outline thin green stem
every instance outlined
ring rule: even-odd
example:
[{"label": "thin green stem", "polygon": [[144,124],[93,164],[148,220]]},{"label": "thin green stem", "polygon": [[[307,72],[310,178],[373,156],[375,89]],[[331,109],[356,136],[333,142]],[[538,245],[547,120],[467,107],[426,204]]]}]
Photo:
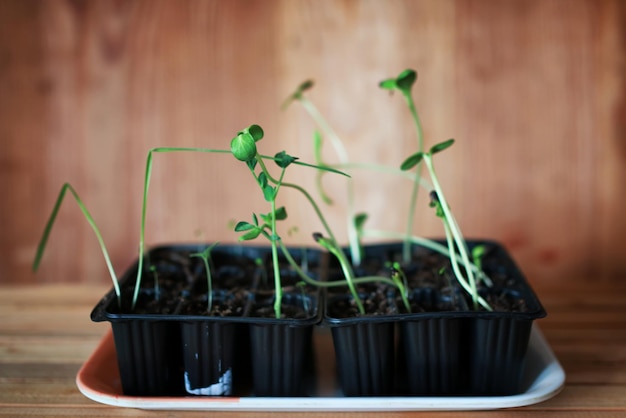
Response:
[{"label": "thin green stem", "polygon": [[[467,246],[454,217],[450,210],[435,172],[431,155],[427,153],[424,156],[424,160],[428,168],[435,191],[439,200],[447,223],[453,236],[458,250],[465,265],[469,265],[470,263],[467,248]],[[475,309],[477,308],[478,296],[476,286],[476,281],[472,269],[466,269],[470,288],[470,292]]]},{"label": "thin green stem", "polygon": [[329,250],[339,261],[347,282],[349,289],[352,294],[358,309],[361,314],[365,314],[365,311],[359,295],[355,286],[354,281],[355,277],[349,262],[340,248],[330,247]]},{"label": "thin green stem", "polygon": [[[281,316],[282,294],[282,286],[278,256],[277,243],[280,239],[277,233],[276,212],[276,198],[282,184],[286,169],[283,166],[280,177],[275,184],[276,184],[272,199],[270,201],[271,208],[270,217],[271,238],[270,241],[274,274],[275,294],[274,309],[275,315],[278,320]],[[271,174],[262,160],[262,158],[257,158],[260,167],[268,179],[272,178]]]},{"label": "thin green stem", "polygon": [[444,218],[444,228],[450,256],[450,260],[453,271],[457,279],[466,292],[472,296],[475,311],[477,307],[477,303],[484,307],[487,311],[492,311],[492,309],[486,301],[472,289],[471,285],[465,279],[459,267],[459,263],[456,252],[454,249],[454,238],[453,238],[448,224]]},{"label": "thin green stem", "polygon": [[330,139],[333,146],[341,162],[346,163],[350,160],[347,151],[339,137],[329,123],[325,119],[314,104],[303,95],[299,99],[305,109],[315,122]]},{"label": "thin green stem", "polygon": [[201,257],[206,271],[207,277],[207,311],[210,315],[212,308],[213,298],[212,287],[211,272],[209,263],[207,257]]},{"label": "thin green stem", "polygon": [[[305,109],[316,123],[329,138],[341,163],[345,164],[349,163],[349,159],[348,154],[340,138],[328,123],[313,103],[305,97],[301,95],[299,99]],[[355,210],[354,186],[352,181],[347,181],[347,230],[349,246],[353,264],[357,266],[361,264],[361,258],[359,238],[358,232],[354,223]]]},{"label": "thin green stem", "polygon": [[[442,245],[439,243],[430,239],[416,236],[411,236],[410,239],[411,243],[424,247],[441,254],[447,257],[451,257],[451,253],[446,246]],[[393,232],[378,230],[367,229],[362,232],[365,237],[395,239],[400,240],[404,238],[404,234]],[[480,269],[473,263],[466,264],[465,265],[461,259],[461,263],[466,269],[470,269],[483,279],[487,283],[491,283],[491,279]],[[460,255],[456,256],[460,258]]]},{"label": "thin green stem", "polygon": [[[145,227],[146,219],[148,194],[153,163],[153,153],[159,153],[182,152],[194,152],[224,154],[232,154],[231,150],[191,147],[157,147],[149,150],[146,163],[142,204],[140,232],[138,267],[136,281],[131,308],[135,307],[141,285],[143,270],[145,246]],[[262,159],[273,159],[273,157],[265,156],[260,156],[259,161]]]},{"label": "thin green stem", "polygon": [[75,190],[70,183],[65,183],[61,189],[50,216],[47,222],[41,239],[38,245],[35,258],[32,267],[33,271],[37,270],[40,264],[48,239],[66,193],[69,189],[85,218],[91,227],[96,237],[104,257],[107,268],[111,278],[117,299],[118,305],[121,309],[121,294],[118,279],[113,267],[105,244],[101,234],[92,216],[84,204]]},{"label": "thin green stem", "polygon": [[[320,133],[316,130],[314,133],[314,145],[313,149],[314,153],[314,160],[317,165],[323,165],[329,168],[329,165],[323,162],[322,153],[322,138]],[[333,201],[331,197],[325,192],[322,181],[323,176],[324,172],[320,170],[316,173],[315,180],[316,189],[317,189],[323,202],[328,205],[332,205]]]},{"label": "thin green stem", "polygon": [[350,291],[356,304],[360,314],[365,314],[365,311],[354,283],[355,275],[351,265],[341,248],[333,243],[333,242],[324,238],[320,235],[315,239],[318,243],[336,257],[340,265]]},{"label": "thin green stem", "polygon": [[212,276],[211,267],[212,263],[211,258],[211,252],[214,247],[218,245],[218,242],[216,242],[211,245],[207,247],[204,251],[190,254],[190,257],[198,257],[202,259],[205,268],[207,281],[207,313],[211,314],[213,301],[212,282]]},{"label": "thin green stem", "polygon": [[276,209],[275,200],[271,200],[271,229],[272,233],[271,238],[271,245],[272,257],[274,272],[275,295],[274,308],[276,318],[279,319],[281,316],[282,292],[282,286],[280,272],[280,268],[278,260],[277,245],[279,238],[276,232],[276,220],[274,214]]},{"label": "thin green stem", "polygon": [[291,183],[283,183],[283,187],[291,188],[297,190],[303,194],[307,200],[308,200],[320,221],[324,229],[328,235],[330,239],[337,243],[337,241],[334,235],[319,206],[312,197],[305,189],[298,185]]},{"label": "thin green stem", "polygon": [[280,184],[285,187],[294,189],[302,193],[309,202],[313,208],[316,214],[323,226],[330,239],[332,239],[337,245],[337,241],[334,235],[319,206],[308,192],[302,187],[296,184],[286,182],[282,184],[282,179],[280,180],[274,178],[269,172],[267,168],[263,169],[264,165],[260,159],[259,162],[269,181],[276,185]]},{"label": "thin green stem", "polygon": [[194,152],[231,154],[231,150],[201,148],[173,147],[159,147],[150,149],[147,156],[144,180],[144,185],[142,203],[139,248],[138,267],[132,303],[133,310],[137,301],[142,279],[144,258],[145,244],[145,227],[146,219],[148,194],[153,163],[153,153],[180,152]]},{"label": "thin green stem", "polygon": [[[346,280],[320,281],[314,279],[307,275],[298,265],[289,252],[289,251],[282,241],[279,241],[279,246],[283,254],[296,273],[303,281],[312,286],[328,288],[331,287],[348,286],[348,281]],[[382,276],[364,276],[352,278],[355,285],[378,282],[397,287],[395,282],[390,278]]]},{"label": "thin green stem", "polygon": [[401,283],[397,283],[396,287],[398,288],[400,293],[403,304],[408,313],[411,313],[411,306],[409,302],[405,286]]},{"label": "thin green stem", "polygon": [[[403,254],[404,261],[408,263],[411,257],[410,238],[413,234],[413,229],[419,186],[421,182],[421,162],[416,165],[414,182],[411,193],[406,229],[406,234],[404,239]],[[410,91],[401,90],[406,101],[415,125],[417,133],[418,152],[423,152],[424,147],[423,140],[423,131],[421,123],[415,104],[411,95]]]}]

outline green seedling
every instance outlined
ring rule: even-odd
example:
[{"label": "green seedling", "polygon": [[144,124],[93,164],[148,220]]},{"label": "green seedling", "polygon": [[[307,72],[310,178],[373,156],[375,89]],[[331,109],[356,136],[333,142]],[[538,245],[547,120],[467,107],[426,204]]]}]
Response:
[{"label": "green seedling", "polygon": [[[360,168],[400,174],[414,181],[406,233],[401,235],[404,242],[403,257],[405,261],[409,259],[411,245],[418,244],[450,256],[456,269],[460,273],[459,265],[464,266],[468,279],[464,282],[463,276],[455,271],[464,287],[475,293],[476,279],[487,279],[481,269],[480,256],[473,256],[474,264],[469,261],[466,246],[459,244],[457,223],[448,213],[447,203],[443,201],[433,169],[429,166],[434,185],[430,185],[421,175],[420,167],[423,160],[432,166],[431,156],[450,145],[434,146],[428,154],[423,151],[423,135],[420,121],[411,94],[411,89],[417,78],[415,71],[407,69],[397,77],[380,82],[380,87],[392,91],[399,90],[407,102],[417,129],[418,152],[411,157],[416,161],[407,168],[404,163],[400,170],[372,164],[362,164],[350,162],[345,148],[339,138],[310,101],[303,94],[314,85],[311,81],[303,83],[287,102],[298,100],[311,115],[321,130],[314,133],[315,165],[301,162],[284,152],[276,154],[272,157],[258,154],[255,143],[263,137],[263,130],[257,125],[252,125],[239,133],[231,142],[231,150],[196,148],[167,147],[153,148],[148,152],[144,182],[139,247],[139,262],[132,303],[133,310],[137,301],[143,269],[144,262],[146,209],[154,153],[185,152],[197,152],[231,154],[245,162],[270,205],[270,213],[253,216],[252,222],[241,222],[235,225],[235,229],[243,234],[240,239],[247,240],[263,236],[272,244],[272,261],[276,272],[279,248],[305,282],[321,286],[349,286],[354,293],[356,284],[377,281],[396,286],[406,296],[406,282],[400,268],[393,268],[391,278],[377,276],[356,278],[351,270],[343,267],[347,259],[317,204],[308,192],[298,185],[283,181],[287,166],[300,165],[315,168],[321,196],[326,203],[333,203],[321,186],[321,176],[328,171],[348,176],[339,170]],[[326,237],[321,236],[322,245],[339,258],[347,279],[322,284],[311,279],[293,261],[277,232],[277,222],[286,219],[287,215],[285,208],[276,205],[278,193],[283,188],[292,188],[303,194],[313,207],[324,228]],[[414,210],[419,185],[435,189],[434,205],[443,214],[441,218],[447,231],[447,247],[412,235]],[[399,234],[365,229],[366,214],[354,212],[353,182],[348,181],[348,238],[353,265],[359,265],[362,258],[362,238],[369,236],[385,237]],[[53,223],[66,191],[70,190],[93,229],[101,246],[113,282],[119,305],[122,303],[118,281],[113,269],[101,236],[91,216],[72,187],[67,183],[62,190],[46,227],[33,264],[34,270],[38,267]],[[323,134],[330,139],[340,160],[340,164],[330,165],[322,160],[321,148],[323,143]],[[275,309],[280,317],[280,300],[282,296],[279,273],[274,273],[277,292]],[[268,159],[273,161],[282,169],[277,179],[273,177],[264,163]],[[149,269],[155,276],[155,298],[159,297],[157,272],[151,265]],[[474,305],[483,303],[473,295]],[[404,171],[416,167],[415,174]],[[209,281],[211,272],[209,263],[207,277]]]},{"label": "green seedling", "polygon": [[[37,249],[32,267],[33,271],[37,271],[41,262],[51,231],[58,214],[61,205],[68,190],[72,194],[84,216],[93,230],[100,246],[111,278],[117,299],[118,305],[121,309],[122,303],[119,282],[101,234],[93,218],[73,187],[69,183],[65,183],[62,187],[51,214],[47,222]],[[148,150],[145,169],[140,228],[139,247],[139,253],[137,273],[131,306],[131,311],[135,308],[141,286],[142,276],[144,271],[145,233],[148,195],[153,165],[153,158],[155,153],[187,152],[195,152],[225,154],[231,154],[230,150],[202,148],[171,147],[159,147]],[[283,186],[298,190],[313,206],[325,229],[332,235],[330,228],[321,211],[309,193],[300,186],[284,182]],[[259,155],[258,160],[268,159],[275,160],[276,157]],[[294,164],[313,167],[315,166],[297,161],[293,161]],[[327,168],[325,170],[346,175],[338,170]],[[159,286],[156,280],[154,286]],[[160,292],[155,292],[157,298]]]},{"label": "green seedling", "polygon": [[[151,176],[153,165],[153,157],[155,153],[190,152],[194,152],[222,154],[232,154],[232,150],[202,148],[192,147],[158,147],[149,150],[147,157],[144,180],[139,245],[139,251],[138,268],[134,293],[132,303],[133,310],[137,300],[142,278],[145,247],[145,231],[148,195]],[[294,189],[302,193],[312,206],[325,229],[334,239],[330,228],[319,207],[309,193],[300,186],[295,184],[284,182],[281,186]],[[249,158],[251,150],[244,141],[238,151],[239,159],[244,158]],[[247,133],[251,135],[262,135],[263,129],[257,125],[253,125],[247,129]],[[277,156],[272,157],[258,154],[255,158],[256,161],[270,160],[276,160]],[[291,163],[298,165],[319,168],[319,167],[295,160]],[[342,175],[346,174],[331,168],[320,168],[324,170],[337,173]],[[276,182],[276,180],[269,178],[270,181]]]},{"label": "green seedling", "polygon": [[434,154],[438,153],[448,148],[455,142],[451,139],[435,145],[427,152],[417,152],[406,159],[401,165],[401,170],[409,170],[418,164],[423,160],[425,163],[432,181],[434,188],[430,195],[431,199],[430,205],[435,208],[437,216],[442,220],[446,237],[451,262],[453,270],[457,279],[462,286],[471,296],[474,309],[478,309],[479,304],[488,310],[492,310],[486,301],[479,296],[476,286],[476,280],[473,269],[469,268],[465,269],[468,278],[465,278],[459,267],[459,263],[456,258],[456,251],[458,250],[464,266],[470,265],[467,246],[459,227],[449,207],[444,195],[435,171],[432,158]]},{"label": "green seedling", "polygon": [[[312,286],[326,288],[345,286],[348,286],[348,280],[337,280],[320,282],[308,276],[306,271],[303,270],[295,261],[282,241],[279,241],[278,244],[285,258],[293,268],[296,273],[302,280],[304,282]],[[354,286],[367,283],[376,283],[376,282],[396,287],[396,282],[389,277],[379,276],[365,276],[361,277],[351,277]],[[331,245],[335,248],[339,250],[336,244],[329,244],[333,242],[327,238],[327,245]],[[351,268],[344,254],[343,259],[345,263],[347,263],[345,269]],[[315,233],[313,236],[315,241],[319,237],[324,237],[319,233]],[[406,304],[407,311],[410,312],[410,305]]]},{"label": "green seedling", "polygon": [[354,227],[356,232],[358,253],[359,255],[359,260],[362,260],[364,256],[363,242],[364,228],[365,223],[369,216],[365,213],[357,213],[354,218]]},{"label": "green seedling", "polygon": [[394,265],[391,271],[391,280],[385,277],[375,276],[361,277],[357,278],[352,268],[352,265],[340,247],[334,242],[325,238],[318,232],[313,235],[315,241],[332,254],[338,261],[342,270],[345,280],[329,282],[335,285],[347,285],[358,309],[360,314],[364,315],[365,311],[359,294],[356,285],[364,283],[371,283],[376,282],[388,284],[398,289],[407,312],[411,312],[410,305],[408,299],[408,292],[406,284],[406,278],[399,265]]},{"label": "green seedling", "polygon": [[[417,79],[417,74],[414,70],[408,69],[400,73],[397,77],[384,80],[378,85],[383,89],[400,92],[405,100],[408,106],[416,128],[417,136],[417,146],[418,152],[423,152],[424,148],[423,129],[412,95],[412,87]],[[410,199],[408,215],[406,227],[406,235],[404,239],[403,254],[403,259],[405,263],[409,263],[411,256],[411,243],[410,238],[412,234],[414,221],[414,217],[417,201],[419,188],[421,181],[421,164],[415,164],[415,175]]]},{"label": "green seedling", "polygon": [[[346,164],[350,163],[347,151],[339,137],[312,102],[307,99],[304,92],[312,88],[314,84],[312,80],[307,80],[299,85],[295,92],[287,98],[282,107],[285,108],[293,101],[299,101],[315,122],[323,132],[314,131],[314,148],[315,162],[321,167],[329,167],[329,165],[324,163],[321,156],[322,138],[322,132],[329,138],[341,163]],[[358,238],[353,219],[355,218],[354,187],[350,180],[347,184],[347,211],[348,215],[347,226],[348,239],[353,263],[356,265],[360,265],[360,258]],[[327,204],[331,204],[332,200],[323,190],[321,186],[321,177],[324,172],[318,172],[317,177],[318,189],[322,198]]]},{"label": "green seedling", "polygon": [[185,152],[219,153],[222,154],[230,152],[227,150],[200,148],[172,147],[157,147],[149,150],[147,156],[145,168],[143,193],[142,200],[141,220],[140,225],[139,249],[138,266],[131,308],[134,311],[138,297],[142,279],[145,249],[145,229],[147,214],[147,207],[148,195],[152,171],[153,165],[153,154],[158,153]]},{"label": "green seedling", "polygon": [[[420,246],[441,254],[446,257],[450,257],[451,256],[447,246],[430,239],[416,236],[411,236],[410,239],[412,245]],[[402,233],[388,231],[369,229],[363,230],[364,236],[381,239],[401,240],[406,236]],[[490,287],[492,282],[488,276],[473,263],[466,264],[460,259],[460,255],[456,254],[457,261],[466,269],[470,269],[482,280]]]},{"label": "green seedling", "polygon": [[118,279],[113,267],[105,244],[101,234],[92,216],[73,187],[69,183],[65,183],[62,187],[52,211],[44,229],[43,234],[37,247],[35,258],[32,267],[33,271],[37,271],[41,262],[49,237],[51,231],[66,193],[69,190],[77,203],[82,213],[92,229],[97,239],[105,260],[113,285],[117,299],[118,307],[121,308],[121,293]]},{"label": "green seedling", "polygon": [[484,245],[476,245],[472,250],[471,255],[472,253],[472,259],[473,263],[476,267],[476,271],[478,278],[478,280],[483,282],[488,286],[492,286],[492,282],[490,278],[484,273],[483,262],[482,262],[487,251],[487,247]]},{"label": "green seedling", "polygon": [[[328,165],[323,162],[322,154],[322,149],[323,141],[322,134],[316,129],[313,134],[313,141],[314,161],[319,165]],[[317,171],[315,181],[318,192],[323,202],[328,205],[332,205],[334,203],[331,197],[325,192],[322,181],[324,171]],[[352,200],[348,199],[348,203],[350,204]],[[352,189],[348,189],[349,194]]]},{"label": "green seedling", "polygon": [[[306,269],[306,265],[301,268],[291,255],[287,248],[281,240],[278,244],[286,259],[293,268],[297,275],[306,283],[313,286],[326,288],[343,286],[347,286],[348,284],[347,280],[337,280],[320,282],[308,276]],[[395,286],[394,282],[390,278],[381,276],[364,276],[362,277],[354,277],[352,282],[356,285],[368,283],[380,282],[391,286]],[[315,241],[318,237],[323,237],[323,235],[319,233],[314,233],[313,238]]]},{"label": "green seedling", "polygon": [[407,277],[403,270],[398,262],[394,262],[390,268],[391,272],[391,277],[399,291],[404,305],[409,313],[411,312],[409,303],[408,298],[408,282]]},{"label": "green seedling", "polygon": [[207,311],[209,314],[212,310],[213,301],[212,282],[212,267],[213,265],[211,257],[211,251],[220,243],[216,242],[207,247],[204,251],[198,253],[194,253],[190,254],[190,257],[198,257],[202,259],[205,269],[207,277]]},{"label": "green seedling", "polygon": [[[296,159],[284,153],[278,155],[277,163],[282,170],[278,181],[273,186],[267,178],[271,177],[262,159],[258,158],[256,142],[262,139],[264,135],[263,130],[257,125],[253,125],[238,134],[231,142],[231,151],[234,157],[241,161],[245,162],[263,193],[265,200],[270,203],[271,210],[267,215],[260,215],[264,222],[260,226],[257,215],[253,213],[253,223],[239,222],[235,227],[235,232],[245,232],[239,240],[252,240],[262,235],[270,241],[274,272],[275,298],[274,311],[277,318],[281,318],[282,288],[276,241],[280,239],[277,233],[276,221],[287,219],[287,213],[284,207],[276,208],[276,201],[286,169]],[[257,175],[255,171],[257,164],[261,167],[261,172]]]},{"label": "green seedling", "polygon": [[[238,240],[242,241],[253,240],[260,236],[265,237],[270,242],[274,275],[275,296],[274,309],[276,318],[281,318],[282,288],[278,255],[278,243],[282,240],[277,231],[277,222],[287,219],[287,210],[283,207],[277,207],[276,202],[280,191],[283,186],[296,188],[305,194],[309,199],[326,228],[330,231],[317,205],[301,187],[283,182],[286,170],[289,166],[297,161],[297,157],[293,157],[283,151],[276,154],[272,159],[281,170],[278,178],[273,177],[257,150],[256,143],[262,139],[265,134],[259,125],[252,125],[237,134],[231,141],[231,152],[235,158],[245,163],[263,194],[265,200],[270,203],[270,212],[266,214],[252,214],[252,223],[245,221],[238,222],[234,231],[243,233]],[[299,164],[320,170],[325,170],[341,174],[339,171],[326,167],[303,163]],[[260,168],[260,172],[256,172],[257,167]],[[258,222],[260,217],[262,222]]]},{"label": "green seedling", "polygon": [[[457,253],[454,246],[449,248],[431,240],[413,236],[412,232],[413,228],[414,216],[420,185],[432,191],[433,187],[421,174],[421,169],[424,150],[424,138],[422,126],[412,95],[412,88],[417,79],[417,73],[413,70],[407,69],[394,78],[386,79],[380,83],[379,87],[391,91],[400,91],[408,106],[417,131],[417,154],[421,156],[410,162],[410,167],[405,165],[396,171],[388,167],[371,164],[358,164],[349,162],[345,148],[339,138],[317,109],[305,96],[305,92],[313,87],[313,82],[309,81],[302,83],[294,93],[286,101],[285,105],[295,101],[300,102],[307,111],[323,133],[330,138],[340,160],[339,164],[331,165],[323,161],[321,149],[323,142],[322,133],[315,131],[313,141],[315,158],[317,164],[338,169],[360,168],[384,172],[400,173],[414,181],[410,201],[409,212],[404,235],[393,232],[370,230],[364,228],[364,223],[367,218],[367,214],[355,214],[352,204],[351,187],[348,189],[349,225],[348,229],[350,249],[353,260],[353,265],[358,265],[363,256],[362,249],[362,241],[364,237],[390,238],[403,240],[403,262],[408,263],[411,257],[411,245],[421,245],[443,254],[454,259],[457,269],[459,264],[464,266],[474,280],[474,275],[488,283],[490,282],[482,270],[469,261],[469,257]],[[324,192],[318,177],[318,187],[323,200],[327,203],[331,203],[330,197]],[[407,171],[415,168],[414,174]],[[439,151],[437,145],[434,150]]]},{"label": "green seedling", "polygon": [[483,245],[478,245],[473,248],[471,253],[472,255],[472,259],[474,263],[477,267],[478,269],[482,270],[482,260],[484,256],[486,251],[486,247]]},{"label": "green seedling", "polygon": [[[419,169],[416,174],[410,174],[385,165],[353,162],[349,160],[347,151],[340,138],[316,107],[306,96],[305,92],[313,88],[313,83],[310,79],[299,85],[295,92],[290,95],[283,105],[283,108],[295,101],[299,101],[314,121],[320,130],[314,131],[313,142],[314,155],[316,164],[341,170],[360,169],[393,174],[409,178],[414,182],[407,224],[407,233],[403,239],[405,243],[403,251],[403,257],[405,261],[409,261],[410,253],[410,233],[413,228],[413,216],[416,203],[418,186],[421,185],[427,188],[431,188],[430,184],[421,177]],[[355,210],[354,187],[351,181],[347,183],[347,222],[348,242],[353,265],[357,266],[361,264],[363,230],[359,228],[359,217],[363,214],[357,214]],[[416,78],[416,73],[412,70],[406,70],[396,78],[383,81],[381,87],[392,90],[400,90],[407,101],[417,127],[419,150],[423,148],[422,131],[421,125],[411,94],[411,87]],[[339,164],[329,164],[323,161],[322,156],[323,135],[329,138],[339,160]],[[318,172],[316,181],[319,194],[325,203],[332,204],[332,200],[324,190],[321,183],[322,172]]]},{"label": "green seedling", "polygon": [[337,258],[338,261],[341,267],[348,286],[360,314],[364,315],[365,311],[359,294],[354,283],[355,275],[351,264],[340,247],[334,242],[323,237],[322,234],[317,233],[313,235],[315,241]]}]

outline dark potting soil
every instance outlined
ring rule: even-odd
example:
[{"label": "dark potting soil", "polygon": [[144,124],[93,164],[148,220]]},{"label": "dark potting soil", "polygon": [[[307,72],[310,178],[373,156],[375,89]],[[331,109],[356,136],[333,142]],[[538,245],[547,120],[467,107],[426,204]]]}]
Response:
[{"label": "dark potting soil", "polygon": [[[297,306],[281,304],[281,319],[289,318],[292,319],[306,319],[310,315],[304,308]],[[252,317],[267,318],[276,318],[275,312],[273,306],[262,306],[252,309],[251,314]]]},{"label": "dark potting soil", "polygon": [[495,312],[528,312],[528,308],[525,300],[519,296],[506,291],[490,291],[487,295],[483,297],[489,304]]},{"label": "dark potting soil", "polygon": [[240,289],[232,293],[228,293],[219,297],[214,297],[210,311],[208,311],[208,304],[206,294],[199,295],[195,295],[193,299],[182,304],[179,313],[182,315],[203,316],[224,317],[243,316],[247,300],[247,292]]},{"label": "dark potting soil", "polygon": [[136,314],[140,315],[147,314],[174,314],[179,304],[184,298],[184,288],[181,283],[168,277],[159,278],[159,287],[155,290],[154,281],[151,277],[144,277],[142,283],[142,288],[140,289],[134,309],[131,307],[134,294],[134,286],[127,284],[121,288],[122,298],[122,305],[121,310],[118,304],[114,302],[110,304],[109,309],[110,313]]},{"label": "dark potting soil", "polygon": [[[360,287],[361,301],[366,315],[372,316],[381,315],[390,315],[398,312],[387,292],[389,286],[378,284],[372,286],[366,286],[370,290],[366,293],[363,292],[364,287]],[[352,297],[332,297],[328,302],[328,307],[327,312],[330,317],[337,318],[345,318],[361,316],[357,305]]]},{"label": "dark potting soil", "polygon": [[[361,265],[355,271],[357,277],[368,276],[376,276],[391,277],[391,264],[397,262],[406,276],[411,313],[459,311],[471,309],[472,303],[471,297],[458,283],[448,257],[422,247],[415,246],[410,264],[401,263],[401,250],[399,246],[395,251],[380,252],[374,257],[364,259]],[[485,251],[482,261],[484,271],[494,284],[490,287],[479,281],[477,287],[481,295],[496,312],[527,312],[528,308],[526,302],[521,294],[514,289],[520,284],[517,278],[510,275],[508,263],[502,260],[496,246],[485,244]],[[397,311],[392,308],[381,290],[378,296],[373,298],[371,294],[377,294],[377,284],[360,286],[368,295],[363,300],[367,315],[384,315],[390,313],[407,313],[403,301],[397,290],[394,301]],[[358,316],[356,305],[352,299],[334,301],[328,312],[333,317],[344,317]],[[340,292],[344,294],[348,292],[347,287],[339,287],[328,291],[333,294]],[[338,280],[343,277],[336,269],[330,272],[329,277]],[[465,274],[464,266],[460,266],[461,272]],[[341,309],[346,309],[347,313],[341,313]],[[418,292],[413,291],[420,288]]]}]

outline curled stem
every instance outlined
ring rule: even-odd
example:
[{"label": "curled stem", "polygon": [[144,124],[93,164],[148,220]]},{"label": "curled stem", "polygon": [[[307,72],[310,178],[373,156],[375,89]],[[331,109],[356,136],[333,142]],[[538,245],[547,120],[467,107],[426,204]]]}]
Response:
[{"label": "curled stem", "polygon": [[70,183],[65,183],[62,187],[56,201],[51,214],[47,222],[43,233],[37,248],[35,258],[32,267],[33,271],[37,271],[44,253],[50,233],[58,214],[61,205],[64,199],[66,193],[69,189],[85,218],[91,227],[96,237],[104,257],[106,265],[110,275],[116,295],[119,309],[121,306],[121,295],[118,278],[113,267],[105,244],[101,234],[92,216],[73,187]]}]

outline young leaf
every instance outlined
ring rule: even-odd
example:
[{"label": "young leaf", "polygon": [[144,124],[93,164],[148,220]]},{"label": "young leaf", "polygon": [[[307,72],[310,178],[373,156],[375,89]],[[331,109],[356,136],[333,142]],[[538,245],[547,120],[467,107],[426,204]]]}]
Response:
[{"label": "young leaf", "polygon": [[354,219],[354,223],[355,227],[358,231],[362,231],[364,223],[365,223],[368,217],[369,216],[365,213],[359,213],[355,215]]},{"label": "young leaf", "polygon": [[273,242],[277,242],[281,240],[281,237],[275,234],[272,234],[268,236],[268,239]]},{"label": "young leaf", "polygon": [[384,80],[379,83],[379,87],[383,89],[390,90],[394,91],[393,90],[397,89],[396,79],[387,79],[385,80]]},{"label": "young leaf", "polygon": [[403,91],[408,92],[417,79],[417,73],[411,69],[404,70],[397,78],[396,81],[397,88]]},{"label": "young leaf", "polygon": [[439,203],[439,198],[437,193],[435,190],[431,190],[429,194],[430,200],[431,201],[430,204],[431,207],[434,207],[435,203]]},{"label": "young leaf", "polygon": [[245,234],[239,237],[239,241],[243,241],[252,240],[256,238],[261,234],[262,230],[261,228],[255,227],[257,228],[251,230]]},{"label": "young leaf", "polygon": [[275,154],[274,159],[275,162],[279,167],[284,168],[288,167],[291,163],[297,160],[299,158],[288,155],[285,151],[278,152],[280,153]]},{"label": "young leaf", "polygon": [[486,246],[484,245],[476,245],[472,250],[471,254],[473,259],[474,263],[479,270],[482,270],[482,261],[484,256],[486,252]]},{"label": "young leaf", "polygon": [[408,157],[400,166],[401,170],[405,171],[409,170],[415,166],[420,163],[423,158],[423,154],[422,152],[418,152]]},{"label": "young leaf", "polygon": [[286,210],[284,206],[282,206],[275,210],[276,221],[288,219],[287,218],[287,214]]},{"label": "young leaf", "polygon": [[[209,246],[202,251],[203,252],[193,253],[188,256],[192,257],[198,257],[210,262],[211,258],[211,252],[218,244],[219,246],[219,242],[215,242]],[[210,274],[210,270],[208,268],[206,273]]]},{"label": "young leaf", "polygon": [[264,131],[263,130],[259,125],[254,124],[250,126],[244,131],[246,131],[251,135],[255,142],[257,142],[262,139],[264,135]]},{"label": "young leaf", "polygon": [[300,84],[300,85],[297,90],[298,95],[299,94],[301,94],[305,91],[308,90],[313,87],[314,83],[314,81],[312,80],[307,80]]},{"label": "young leaf", "polygon": [[[285,207],[279,207],[275,212],[275,219],[278,221],[287,219],[287,213]],[[266,224],[270,224],[271,223],[273,218],[272,213],[271,211],[270,213],[264,214],[260,214],[260,215],[262,219]]]},{"label": "young leaf", "polygon": [[252,229],[256,228],[256,226],[244,221],[239,221],[234,228],[234,231],[237,232],[247,231]]},{"label": "young leaf", "polygon": [[266,185],[263,189],[263,194],[266,201],[271,202],[275,199],[276,195],[276,189],[270,185]]},{"label": "young leaf", "polygon": [[431,191],[429,196],[431,200],[429,205],[430,207],[434,207],[436,210],[436,216],[440,218],[444,218],[445,216],[442,205],[437,194],[435,190]]},{"label": "young leaf", "polygon": [[323,165],[317,165],[306,163],[299,161],[294,161],[293,163],[297,165],[313,168],[318,170],[325,171],[336,174],[342,175],[349,178],[350,177],[352,177],[348,174],[333,168]]},{"label": "young leaf", "polygon": [[449,139],[449,140],[436,144],[430,148],[430,153],[431,155],[442,151],[453,145],[454,141],[454,139]]},{"label": "young leaf", "polygon": [[255,141],[253,137],[250,133],[244,132],[240,132],[236,137],[232,139],[230,145],[232,154],[239,160],[242,161],[249,162],[255,159],[257,152]]},{"label": "young leaf", "polygon": [[266,174],[263,172],[261,172],[258,177],[258,181],[261,188],[265,189],[266,188],[268,184],[268,180]]},{"label": "young leaf", "polygon": [[288,97],[281,106],[281,109],[285,109],[292,101],[302,99],[302,93],[307,90],[313,87],[314,83],[313,80],[307,80],[305,81],[299,85],[295,92]]}]

